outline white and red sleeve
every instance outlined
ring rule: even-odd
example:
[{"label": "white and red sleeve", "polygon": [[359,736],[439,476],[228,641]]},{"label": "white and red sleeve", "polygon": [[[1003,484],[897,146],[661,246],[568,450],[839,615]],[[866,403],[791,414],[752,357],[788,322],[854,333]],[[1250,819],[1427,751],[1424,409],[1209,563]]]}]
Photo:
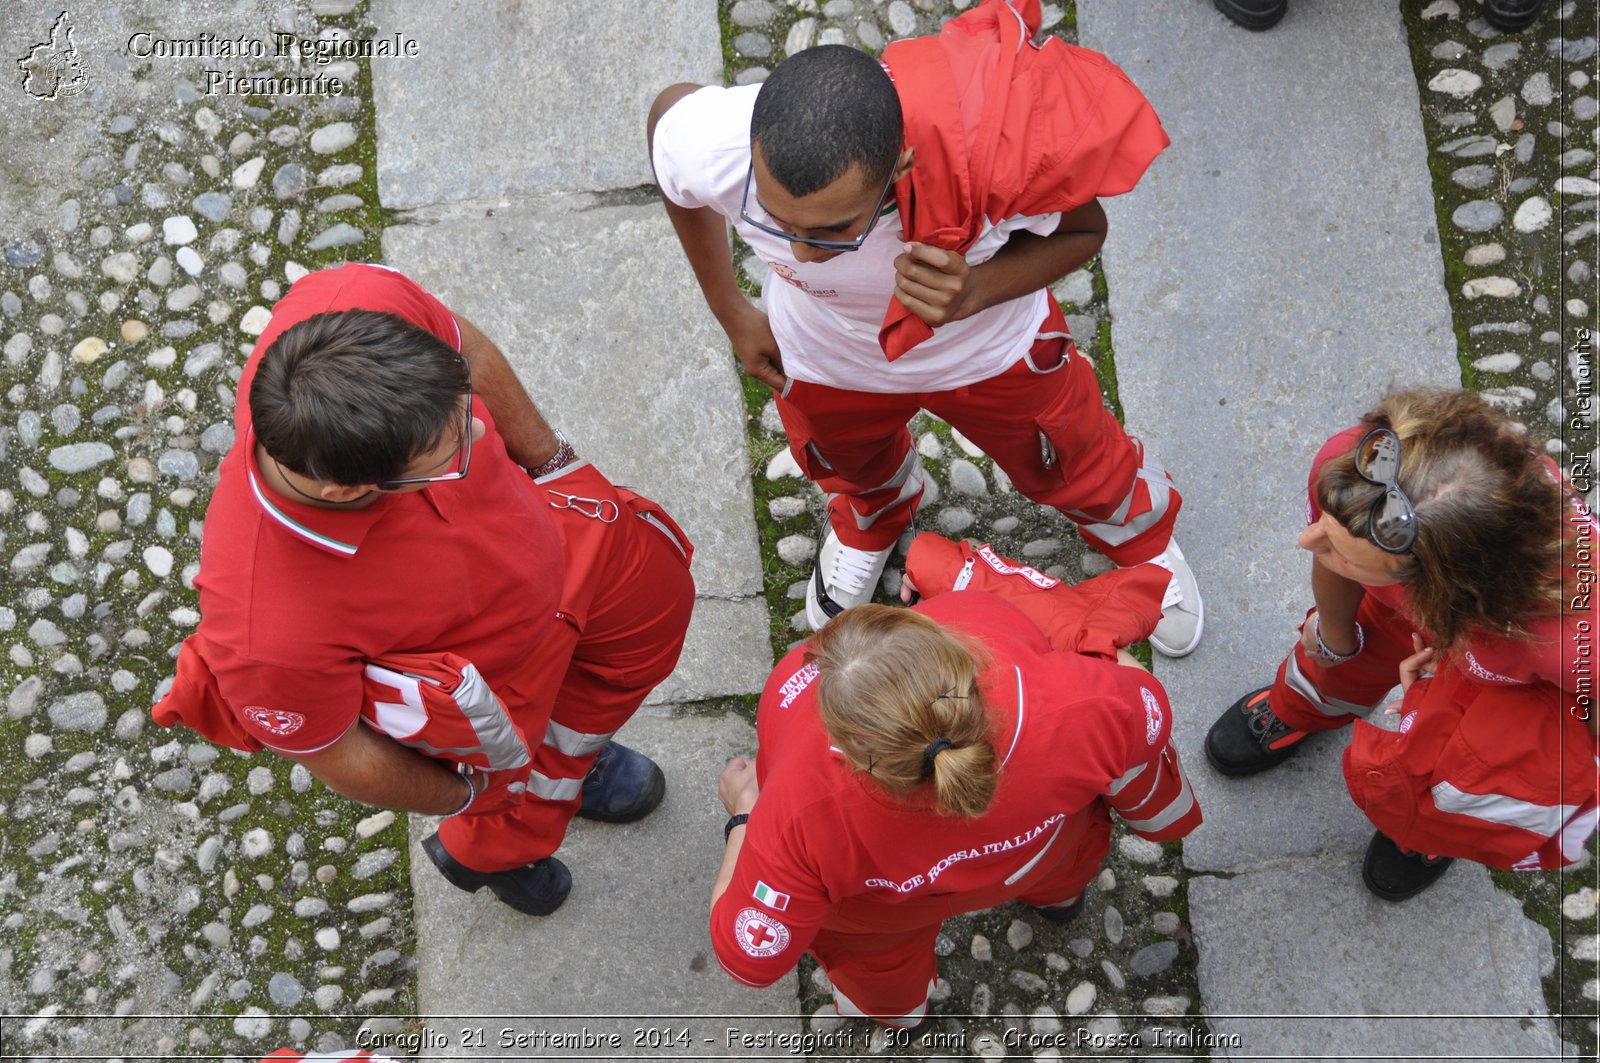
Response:
[{"label": "white and red sleeve", "polygon": [[1153,676],[1128,667],[1126,685],[1130,704],[1138,706],[1129,715],[1127,770],[1110,784],[1105,800],[1131,830],[1148,839],[1160,842],[1178,839],[1193,831],[1202,821],[1201,810],[1171,740],[1171,710],[1165,691]]}]

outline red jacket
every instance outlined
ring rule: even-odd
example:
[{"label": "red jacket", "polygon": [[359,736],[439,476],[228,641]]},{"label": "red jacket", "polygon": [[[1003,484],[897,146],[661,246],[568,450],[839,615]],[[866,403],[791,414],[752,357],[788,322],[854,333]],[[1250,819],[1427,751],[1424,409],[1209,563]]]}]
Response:
[{"label": "red jacket", "polygon": [[[1041,18],[1039,0],[990,0],[946,24],[938,35],[893,42],[884,49],[883,61],[902,101],[905,141],[916,153],[911,173],[895,187],[905,239],[964,252],[989,224],[1011,217],[1070,211],[1094,199],[1128,192],[1169,141],[1148,101],[1119,68],[1101,54],[1049,37],[1034,45]],[[880,345],[892,361],[932,335],[931,328],[892,298],[880,334]]]},{"label": "red jacket", "polygon": [[1473,681],[1459,667],[1446,667],[1431,679],[1418,680],[1407,692],[1397,733],[1358,720],[1342,763],[1352,798],[1378,829],[1409,850],[1469,859],[1492,866],[1520,870],[1563,868],[1578,859],[1599,821],[1596,742],[1579,719],[1561,711],[1561,693],[1552,683],[1506,686]]},{"label": "red jacket", "polygon": [[[943,625],[980,639],[990,656],[979,681],[995,727],[993,739],[1002,763],[991,808],[974,818],[944,816],[915,802],[890,799],[848,766],[831,746],[816,704],[816,667],[804,660],[804,643],[780,661],[766,684],[757,713],[759,747],[756,769],[761,789],[730,885],[711,910],[711,939],[719,961],[738,981],[767,986],[790,969],[823,927],[879,926],[889,930],[936,923],[947,915],[997,906],[1026,893],[1047,853],[1068,852],[1102,808],[1114,809],[1133,832],[1157,842],[1183,837],[1199,825],[1203,816],[1170,742],[1172,715],[1163,688],[1147,673],[1055,649],[1028,617],[997,595],[972,590],[933,596],[914,608]],[[758,916],[760,940],[748,937]]]},{"label": "red jacket", "polygon": [[932,533],[918,534],[907,553],[906,575],[925,598],[947,591],[979,590],[999,595],[1022,611],[1045,635],[1054,649],[1115,659],[1117,649],[1147,638],[1160,620],[1164,594],[1171,574],[1158,566],[1148,564],[1108,572],[1075,585],[1067,585],[1023,563],[998,555],[989,544],[956,543]]}]

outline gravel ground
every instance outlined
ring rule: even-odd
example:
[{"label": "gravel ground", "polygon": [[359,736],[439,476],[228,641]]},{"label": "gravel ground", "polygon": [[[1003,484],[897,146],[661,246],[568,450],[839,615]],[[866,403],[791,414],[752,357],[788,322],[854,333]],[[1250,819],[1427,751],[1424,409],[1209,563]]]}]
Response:
[{"label": "gravel ground", "polygon": [[[372,175],[371,107],[365,70],[348,61],[321,68],[350,87],[340,98],[200,96],[199,62],[131,60],[132,94],[92,91],[96,116],[55,212],[28,232],[0,233],[0,381],[7,407],[0,433],[0,553],[9,589],[0,613],[6,651],[6,712],[0,723],[0,815],[6,826],[0,849],[0,1010],[35,1018],[5,1024],[6,1053],[110,1055],[183,1052],[257,1055],[282,1043],[338,1049],[353,1040],[363,1014],[411,1009],[412,935],[403,821],[332,797],[303,770],[269,756],[243,757],[149,723],[148,706],[166,689],[178,644],[195,626],[200,523],[221,456],[233,444],[233,384],[272,303],[301,273],[348,258],[376,258],[380,220]],[[347,0],[321,0],[281,14],[278,26],[311,39],[359,30],[364,13]]]}]

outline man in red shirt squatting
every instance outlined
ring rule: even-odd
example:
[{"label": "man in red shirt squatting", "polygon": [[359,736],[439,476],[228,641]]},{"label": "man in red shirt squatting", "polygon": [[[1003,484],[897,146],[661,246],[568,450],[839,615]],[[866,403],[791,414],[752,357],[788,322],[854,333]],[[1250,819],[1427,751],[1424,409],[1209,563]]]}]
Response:
[{"label": "man in red shirt squatting", "polygon": [[[209,700],[212,724],[198,728],[238,746],[268,748],[301,764],[333,790],[362,803],[447,817],[423,848],[449,882],[469,892],[487,885],[502,901],[528,914],[548,914],[568,896],[572,876],[553,855],[573,814],[609,821],[637,820],[659,804],[666,783],[655,763],[609,739],[676,664],[693,601],[688,542],[658,506],[608,482],[547,424],[494,344],[415,283],[385,267],[355,264],[308,275],[281,300],[242,373],[236,407],[237,437],[208,510],[199,577],[202,625],[181,656],[175,698],[182,711]],[[209,699],[177,694],[206,686]]]},{"label": "man in red shirt squatting", "polygon": [[[893,42],[879,61],[846,46],[822,46],[795,53],[760,86],[671,85],[657,97],[649,118],[652,162],[666,208],[708,302],[747,373],[773,388],[793,457],[807,477],[830,494],[829,519],[806,595],[806,614],[813,629],[872,597],[889,554],[923,498],[923,471],[905,425],[922,408],[946,420],[994,460],[1022,494],[1073,519],[1089,543],[1122,567],[1152,561],[1170,572],[1162,619],[1150,643],[1169,657],[1191,653],[1203,634],[1203,607],[1194,576],[1171,534],[1182,501],[1174,484],[1104,407],[1093,367],[1073,346],[1062,311],[1047,288],[1099,252],[1108,227],[1098,198],[1128,192],[1169,141],[1148,101],[1106,57],[1049,37],[1032,44],[1040,22],[1039,0],[988,0],[930,36]],[[751,304],[735,281],[726,229],[728,221],[767,267],[761,309]]]}]

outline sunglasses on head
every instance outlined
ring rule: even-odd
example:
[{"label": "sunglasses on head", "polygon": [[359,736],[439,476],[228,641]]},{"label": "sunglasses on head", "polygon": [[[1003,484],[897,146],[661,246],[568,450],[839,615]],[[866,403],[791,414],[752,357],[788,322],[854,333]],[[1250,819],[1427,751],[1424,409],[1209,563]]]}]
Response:
[{"label": "sunglasses on head", "polygon": [[1384,552],[1400,555],[1411,553],[1418,534],[1417,514],[1411,501],[1399,485],[1398,477],[1401,461],[1399,437],[1393,430],[1388,428],[1374,428],[1365,435],[1357,445],[1354,464],[1355,472],[1365,481],[1384,489],[1369,513],[1368,538]]}]

